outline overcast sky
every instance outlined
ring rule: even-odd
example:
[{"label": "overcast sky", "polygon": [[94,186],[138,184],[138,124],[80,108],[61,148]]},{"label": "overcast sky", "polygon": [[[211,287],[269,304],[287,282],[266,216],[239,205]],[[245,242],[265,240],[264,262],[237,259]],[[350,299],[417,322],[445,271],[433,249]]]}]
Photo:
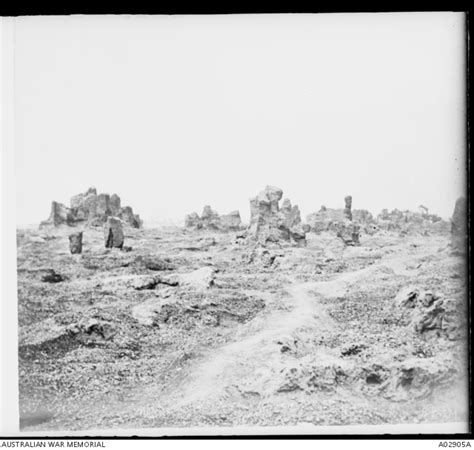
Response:
[{"label": "overcast sky", "polygon": [[17,192],[17,224],[34,224],[48,217],[52,199],[68,204],[71,196],[95,185],[99,192],[117,193],[145,219],[182,219],[187,212],[200,212],[206,203],[222,214],[238,208],[244,220],[249,219],[249,200],[268,184],[279,186],[293,203],[299,205],[304,217],[322,206],[343,207],[345,194],[353,195],[353,208],[366,208],[377,214],[383,208],[416,209],[420,203],[446,218],[452,214],[455,200],[464,192],[465,149],[464,16],[452,13],[214,16],[131,16],[18,18],[15,29],[15,145]]}]

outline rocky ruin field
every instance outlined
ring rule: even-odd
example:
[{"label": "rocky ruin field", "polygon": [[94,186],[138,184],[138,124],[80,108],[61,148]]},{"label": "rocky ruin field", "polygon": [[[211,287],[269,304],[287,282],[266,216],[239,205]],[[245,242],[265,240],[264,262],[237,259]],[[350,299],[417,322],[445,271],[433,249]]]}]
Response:
[{"label": "rocky ruin field", "polygon": [[244,425],[270,426],[303,424],[334,425],[460,422],[467,420],[467,315],[465,259],[451,248],[449,232],[429,233],[422,229],[410,233],[382,230],[371,234],[360,233],[360,245],[348,246],[331,231],[306,233],[306,246],[296,246],[289,242],[250,243],[238,238],[238,233],[176,228],[151,229],[126,227],[124,248],[105,248],[102,228],[84,227],[82,254],[70,254],[68,237],[72,228],[64,225],[40,230],[18,230],[19,385],[21,430],[77,430],[151,427],[227,426]]}]

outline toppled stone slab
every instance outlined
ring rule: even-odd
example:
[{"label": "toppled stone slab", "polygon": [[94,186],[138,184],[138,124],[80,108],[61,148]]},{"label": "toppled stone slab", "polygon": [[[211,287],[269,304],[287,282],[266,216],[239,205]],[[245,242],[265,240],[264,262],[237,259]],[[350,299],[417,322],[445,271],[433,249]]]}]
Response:
[{"label": "toppled stone slab", "polygon": [[438,356],[430,358],[411,358],[406,360],[401,363],[393,365],[390,369],[386,380],[380,386],[380,390],[383,396],[393,401],[403,401],[415,399],[425,398],[432,394],[434,389],[451,384],[456,372],[453,362],[450,357],[444,356]]},{"label": "toppled stone slab", "polygon": [[179,277],[172,275],[173,276],[153,275],[147,275],[143,276],[137,276],[132,280],[131,285],[134,289],[139,290],[151,290],[156,288],[160,284],[168,286],[175,287],[179,285]]},{"label": "toppled stone slab", "polygon": [[93,318],[84,318],[74,323],[70,323],[66,325],[57,323],[55,319],[51,317],[21,329],[19,339],[19,351],[21,356],[27,358],[39,354],[43,357],[46,355],[53,356],[61,356],[80,345],[93,346],[102,344],[106,341],[112,340],[116,333],[115,327],[110,322]]},{"label": "toppled stone slab", "polygon": [[143,266],[149,270],[156,271],[169,271],[174,270],[174,267],[169,260],[163,259],[156,257],[148,257],[143,260]]},{"label": "toppled stone slab", "polygon": [[296,205],[292,206],[289,200],[285,199],[280,210],[279,203],[283,195],[283,191],[279,188],[272,186],[266,186],[266,188],[255,197],[250,200],[250,210],[251,214],[249,227],[247,231],[247,237],[258,242],[265,247],[270,242],[288,241],[301,246],[306,245],[306,231],[302,224],[299,209]]},{"label": "toppled stone slab", "polygon": [[192,230],[202,230],[220,231],[224,232],[229,231],[238,231],[242,226],[240,214],[237,210],[225,215],[220,215],[208,205],[206,205],[203,210],[203,211],[200,217],[196,212],[189,214],[185,217],[185,228]]},{"label": "toppled stone slab", "polygon": [[105,248],[117,248],[122,249],[124,242],[124,235],[122,226],[122,222],[119,218],[113,217],[108,217],[107,221],[104,227],[104,232]]},{"label": "toppled stone slab", "polygon": [[178,275],[179,284],[181,285],[198,289],[206,289],[214,285],[216,270],[212,267],[203,267],[201,268],[186,274],[182,274]]},{"label": "toppled stone slab", "polygon": [[261,247],[257,247],[251,251],[248,255],[244,255],[244,258],[248,264],[255,264],[260,265],[265,268],[269,268],[273,266],[277,259],[285,256],[283,252],[273,251]]},{"label": "toppled stone slab", "polygon": [[108,321],[101,320],[94,318],[85,318],[74,324],[72,324],[67,327],[67,331],[75,337],[75,339],[84,345],[91,346],[97,345],[110,340],[116,335],[116,330],[112,323]]},{"label": "toppled stone slab", "polygon": [[29,326],[20,328],[19,341],[19,347],[28,345],[33,346],[40,345],[46,342],[53,341],[67,333],[66,327],[57,323],[53,318],[48,318],[43,321],[37,322]]},{"label": "toppled stone slab", "polygon": [[168,318],[168,306],[173,305],[177,302],[172,299],[164,299],[152,298],[137,305],[132,308],[132,316],[141,324],[147,326],[159,326],[160,323],[164,323]]},{"label": "toppled stone slab", "polygon": [[72,197],[70,203],[70,208],[60,203],[53,201],[49,218],[41,223],[39,227],[66,225],[73,226],[79,224],[86,224],[90,226],[100,226],[105,223],[108,217],[118,217],[127,224],[135,228],[139,228],[143,225],[139,215],[134,214],[130,206],[121,207],[120,197],[116,194],[109,195],[105,193],[97,194],[96,188],[90,188],[84,193],[78,194]]},{"label": "toppled stone slab", "polygon": [[79,232],[69,235],[69,246],[71,254],[81,254],[82,252],[82,244],[83,232]]},{"label": "toppled stone slab", "polygon": [[323,362],[311,361],[306,357],[302,357],[299,364],[294,364],[283,369],[278,376],[277,382],[276,393],[283,393],[297,391],[315,392],[322,391],[330,392],[335,390],[344,380],[346,376],[346,371],[345,367],[347,364],[342,361],[338,363],[331,361]]}]

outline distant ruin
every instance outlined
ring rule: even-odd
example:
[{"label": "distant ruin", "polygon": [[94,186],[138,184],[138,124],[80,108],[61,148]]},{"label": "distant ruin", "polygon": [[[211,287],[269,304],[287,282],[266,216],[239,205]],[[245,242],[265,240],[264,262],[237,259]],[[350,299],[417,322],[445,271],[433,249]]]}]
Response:
[{"label": "distant ruin", "polygon": [[135,214],[130,206],[126,206],[122,207],[120,197],[116,194],[97,194],[97,190],[91,186],[85,193],[78,194],[72,197],[70,203],[70,208],[64,205],[55,201],[52,202],[51,211],[49,218],[40,224],[40,228],[44,227],[65,225],[72,226],[83,224],[90,226],[101,226],[107,221],[108,217],[116,217],[132,227],[139,228],[143,225],[139,215]]},{"label": "distant ruin", "polygon": [[196,212],[189,214],[185,217],[185,228],[192,230],[202,230],[225,231],[237,231],[241,229],[242,223],[239,211],[236,210],[224,215],[220,215],[208,205],[206,205],[203,210],[203,211],[200,217]]}]

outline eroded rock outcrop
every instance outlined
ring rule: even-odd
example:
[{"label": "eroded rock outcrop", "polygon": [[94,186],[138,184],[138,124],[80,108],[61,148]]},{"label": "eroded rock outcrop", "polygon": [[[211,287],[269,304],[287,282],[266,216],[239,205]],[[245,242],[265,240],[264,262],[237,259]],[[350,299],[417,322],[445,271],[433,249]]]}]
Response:
[{"label": "eroded rock outcrop", "polygon": [[185,217],[185,228],[192,230],[209,230],[226,232],[227,231],[238,231],[242,226],[241,218],[239,211],[233,211],[225,215],[220,215],[208,205],[206,205],[203,210],[203,211],[200,217],[196,212],[189,214]]},{"label": "eroded rock outcrop", "polygon": [[298,206],[292,206],[290,201],[287,199],[283,202],[280,210],[279,203],[283,195],[283,191],[279,188],[272,186],[268,186],[255,197],[250,200],[250,208],[251,212],[250,223],[247,233],[248,237],[257,241],[263,246],[270,242],[289,241],[301,246],[306,245],[306,232],[301,222],[301,218]]},{"label": "eroded rock outcrop", "polygon": [[109,195],[104,193],[98,194],[96,189],[91,187],[84,193],[78,194],[72,197],[70,203],[70,208],[60,203],[53,201],[49,218],[41,223],[40,227],[67,225],[71,226],[83,224],[91,226],[101,226],[106,222],[108,217],[117,217],[123,220],[127,224],[135,228],[139,228],[143,225],[139,215],[135,214],[130,206],[121,207],[120,197],[116,194]]}]

